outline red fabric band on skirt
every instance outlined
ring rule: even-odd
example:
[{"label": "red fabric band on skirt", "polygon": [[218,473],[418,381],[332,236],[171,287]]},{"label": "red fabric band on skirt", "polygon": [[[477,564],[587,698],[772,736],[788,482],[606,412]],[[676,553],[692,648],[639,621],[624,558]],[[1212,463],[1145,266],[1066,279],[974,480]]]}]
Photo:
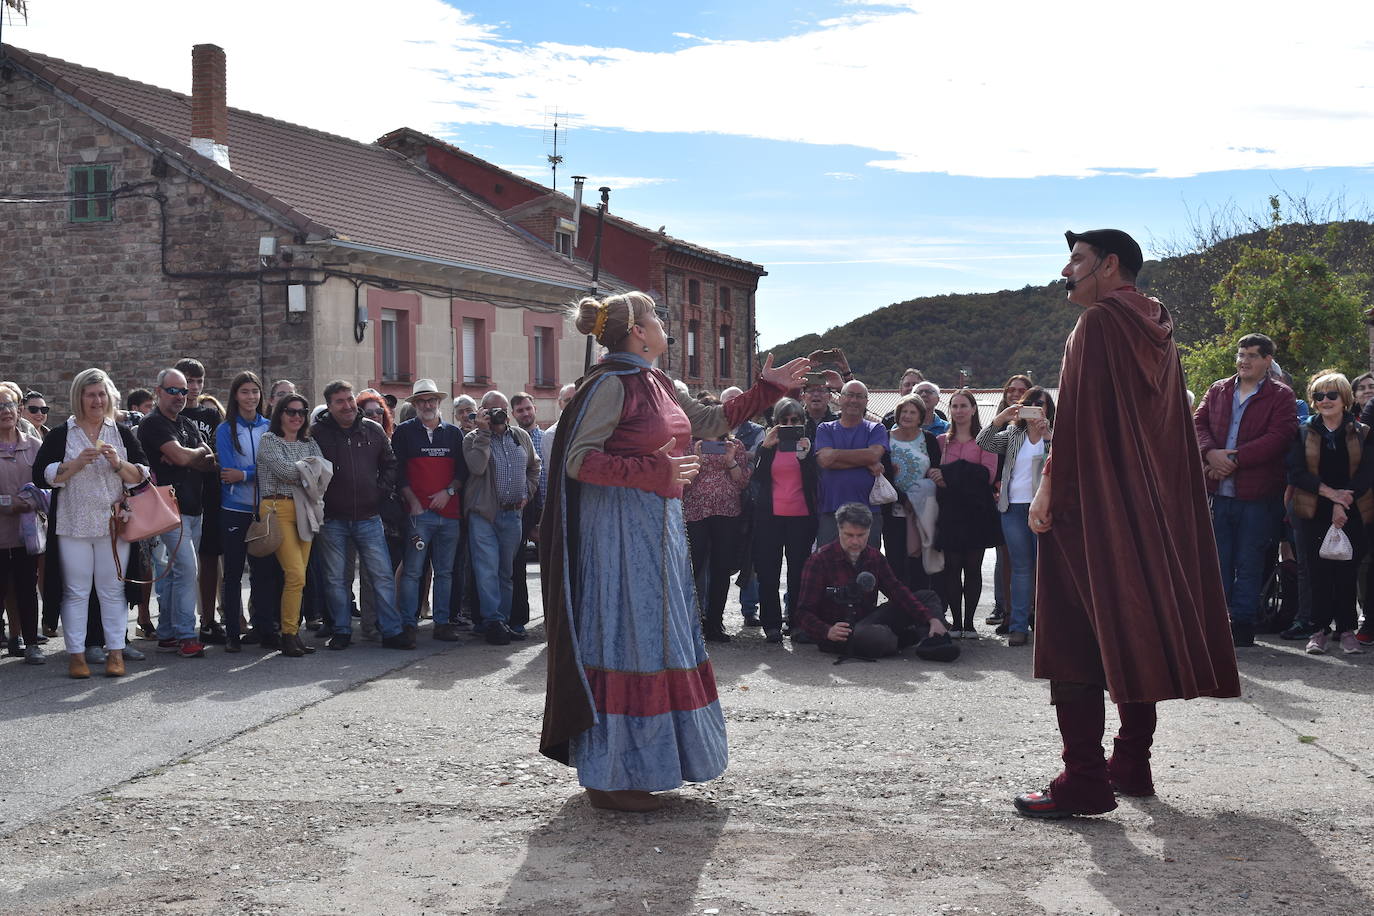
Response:
[{"label": "red fabric band on skirt", "polygon": [[638,673],[589,668],[585,670],[597,711],[608,714],[638,716],[653,716],[673,712],[690,711],[706,707],[718,699],[713,670],[709,660],[705,660],[695,669],[668,670],[651,673]]}]

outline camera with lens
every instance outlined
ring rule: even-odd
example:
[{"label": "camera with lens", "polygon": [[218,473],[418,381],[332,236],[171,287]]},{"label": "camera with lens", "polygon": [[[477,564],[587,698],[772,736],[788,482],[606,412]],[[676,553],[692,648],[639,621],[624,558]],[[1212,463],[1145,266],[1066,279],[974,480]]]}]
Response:
[{"label": "camera with lens", "polygon": [[503,408],[495,407],[487,409],[487,417],[490,425],[508,425],[508,412]]},{"label": "camera with lens", "polygon": [[828,598],[835,603],[852,609],[859,606],[862,602],[863,593],[857,582],[842,586],[827,586],[825,590]]}]

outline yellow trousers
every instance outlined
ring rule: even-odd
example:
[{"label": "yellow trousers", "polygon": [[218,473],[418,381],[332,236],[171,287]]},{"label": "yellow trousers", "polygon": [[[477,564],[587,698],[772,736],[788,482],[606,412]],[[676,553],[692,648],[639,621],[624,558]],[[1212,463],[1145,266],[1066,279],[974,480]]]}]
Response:
[{"label": "yellow trousers", "polygon": [[282,539],[275,553],[284,573],[284,583],[280,606],[280,629],[282,634],[289,635],[298,633],[300,625],[302,597],[311,546],[311,542],[300,540],[296,525],[294,500],[288,499],[264,499],[260,507],[260,514],[272,510],[281,525]]}]

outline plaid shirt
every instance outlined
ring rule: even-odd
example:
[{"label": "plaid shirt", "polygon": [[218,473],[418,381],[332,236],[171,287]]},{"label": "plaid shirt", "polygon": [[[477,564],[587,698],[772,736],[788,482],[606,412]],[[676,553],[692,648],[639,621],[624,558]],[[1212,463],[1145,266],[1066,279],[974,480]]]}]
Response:
[{"label": "plaid shirt", "polygon": [[[827,640],[830,627],[835,623],[849,622],[850,609],[830,599],[826,592],[827,586],[842,586],[855,583],[860,572],[869,571],[875,576],[878,588],[889,600],[904,610],[918,623],[931,619],[933,615],[895,575],[886,560],[878,550],[865,546],[856,563],[852,563],[837,540],[816,551],[807,561],[802,572],[798,606],[800,627],[815,640]],[[877,591],[863,594],[856,618],[861,619],[875,609]]]},{"label": "plaid shirt", "polygon": [[518,441],[510,429],[506,429],[500,436],[492,435],[490,463],[496,485],[496,494],[500,505],[518,504],[527,498],[525,471],[528,459],[524,448]]},{"label": "plaid shirt", "polygon": [[[546,432],[536,424],[531,428],[526,430],[530,436],[536,452],[543,458],[543,442]],[[547,482],[547,460],[541,465],[538,484],[538,500],[540,507],[546,502]]]}]

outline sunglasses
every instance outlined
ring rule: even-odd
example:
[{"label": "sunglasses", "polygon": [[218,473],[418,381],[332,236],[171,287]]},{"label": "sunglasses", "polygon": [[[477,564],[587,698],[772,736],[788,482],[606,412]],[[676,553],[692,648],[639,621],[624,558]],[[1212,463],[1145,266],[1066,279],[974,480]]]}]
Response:
[{"label": "sunglasses", "polygon": [[46,406],[41,407],[33,406],[29,406],[26,408],[29,413],[36,415],[47,415],[51,409]]},{"label": "sunglasses", "polygon": [[1334,390],[1328,391],[1321,391],[1313,393],[1312,399],[1316,404],[1326,399],[1335,400],[1341,400],[1341,392]]},{"label": "sunglasses", "polygon": [[164,386],[162,390],[172,396],[186,396],[189,392],[189,388],[183,387],[170,387]]},{"label": "sunglasses", "polygon": [[17,406],[14,402],[8,401],[0,401],[0,411],[11,412],[17,412]]},{"label": "sunglasses", "polygon": [[307,416],[308,412],[305,408],[284,408],[282,412],[284,416],[303,418]]},{"label": "sunglasses", "polygon": [[364,409],[362,412],[364,416],[371,418],[382,417],[385,415],[385,411],[380,409]]}]

